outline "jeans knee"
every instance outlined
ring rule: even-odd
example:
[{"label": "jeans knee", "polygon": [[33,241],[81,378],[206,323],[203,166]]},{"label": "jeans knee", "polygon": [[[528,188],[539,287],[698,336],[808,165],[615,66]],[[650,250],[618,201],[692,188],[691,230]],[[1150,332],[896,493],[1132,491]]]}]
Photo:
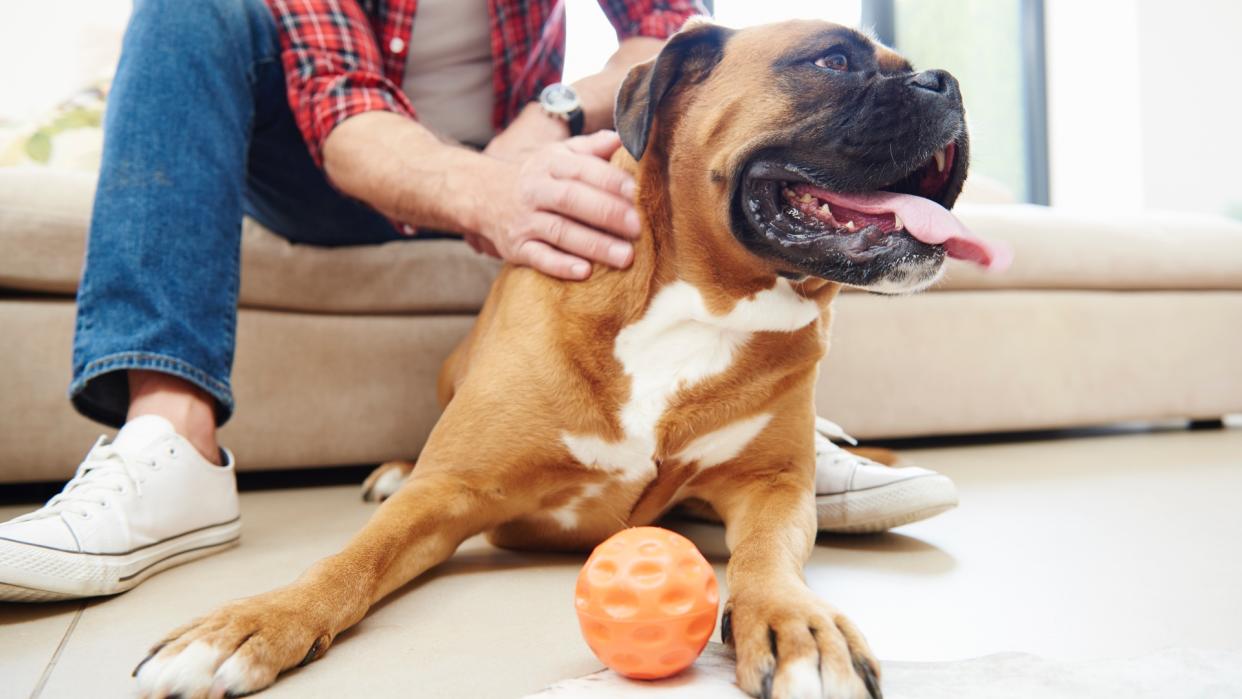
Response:
[{"label": "jeans knee", "polygon": [[218,51],[236,56],[237,50],[260,49],[269,36],[274,37],[274,21],[262,0],[143,0],[135,0],[130,22],[129,35],[139,42],[155,42],[165,50],[169,47],[190,51],[205,50],[209,53]]}]

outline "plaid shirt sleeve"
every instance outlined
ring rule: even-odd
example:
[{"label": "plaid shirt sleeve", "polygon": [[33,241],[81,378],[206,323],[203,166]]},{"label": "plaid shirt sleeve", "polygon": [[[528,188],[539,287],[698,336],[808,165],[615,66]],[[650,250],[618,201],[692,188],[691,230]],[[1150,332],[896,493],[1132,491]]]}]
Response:
[{"label": "plaid shirt sleeve", "polygon": [[414,117],[414,109],[400,88],[385,75],[383,60],[368,18],[356,0],[265,0],[276,20],[281,47],[281,59],[286,75],[288,98],[298,126],[316,163],[322,166],[322,148],[325,140],[334,127],[347,118],[367,111],[382,110]]},{"label": "plaid shirt sleeve", "polygon": [[697,0],[599,0],[599,4],[616,30],[619,41],[634,37],[647,37],[661,39],[666,39],[674,33],[690,18],[697,15],[709,15],[703,4]]}]

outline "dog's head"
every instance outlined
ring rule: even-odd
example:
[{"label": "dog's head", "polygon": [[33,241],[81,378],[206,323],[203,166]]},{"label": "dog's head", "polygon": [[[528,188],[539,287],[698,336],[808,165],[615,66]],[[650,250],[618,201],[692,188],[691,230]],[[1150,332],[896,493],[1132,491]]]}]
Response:
[{"label": "dog's head", "polygon": [[693,22],[671,39],[656,59],[635,67],[620,88],[615,122],[625,148],[637,159],[653,156],[664,169],[672,209],[688,204],[700,209],[693,214],[713,219],[709,230],[723,238],[716,245],[741,245],[773,272],[794,280],[812,276],[880,292],[894,293],[918,290],[937,280],[947,254],[986,264],[996,264],[997,251],[968,233],[946,210],[954,204],[966,177],[969,149],[963,106],[956,79],[942,69],[916,72],[905,59],[854,30],[827,22],[795,21],[734,31],[706,22]]}]

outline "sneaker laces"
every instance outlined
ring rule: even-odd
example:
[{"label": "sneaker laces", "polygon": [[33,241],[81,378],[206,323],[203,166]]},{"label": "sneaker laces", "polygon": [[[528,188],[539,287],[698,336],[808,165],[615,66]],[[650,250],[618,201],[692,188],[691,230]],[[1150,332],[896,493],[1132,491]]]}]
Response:
[{"label": "sneaker laces", "polygon": [[136,458],[132,455],[123,453],[110,444],[105,443],[107,437],[101,436],[79,466],[74,476],[65,486],[60,493],[51,498],[42,508],[17,518],[12,521],[27,521],[56,515],[67,512],[87,517],[94,507],[107,507],[107,502],[100,494],[123,492],[127,485],[131,485],[139,496],[142,492],[142,480],[138,476],[138,466],[157,467],[154,460]]},{"label": "sneaker laces", "polygon": [[852,446],[857,446],[857,440],[851,436],[839,425],[829,420],[817,416],[815,420],[815,451],[818,463],[823,459],[828,459],[828,465],[835,466],[850,466],[881,465],[872,460],[858,455],[839,446],[831,440],[842,441]]}]

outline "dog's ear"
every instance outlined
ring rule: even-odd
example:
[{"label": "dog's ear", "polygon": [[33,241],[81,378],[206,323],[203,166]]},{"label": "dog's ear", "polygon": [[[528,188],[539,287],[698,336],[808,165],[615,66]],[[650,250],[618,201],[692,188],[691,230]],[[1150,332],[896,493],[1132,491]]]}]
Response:
[{"label": "dog's ear", "polygon": [[623,145],[636,160],[640,160],[646,148],[653,120],[661,102],[670,94],[674,86],[682,82],[696,82],[704,79],[721,59],[727,39],[733,31],[708,21],[691,19],[678,33],[671,37],[656,58],[635,66],[630,70],[619,91],[615,108],[614,123]]}]

